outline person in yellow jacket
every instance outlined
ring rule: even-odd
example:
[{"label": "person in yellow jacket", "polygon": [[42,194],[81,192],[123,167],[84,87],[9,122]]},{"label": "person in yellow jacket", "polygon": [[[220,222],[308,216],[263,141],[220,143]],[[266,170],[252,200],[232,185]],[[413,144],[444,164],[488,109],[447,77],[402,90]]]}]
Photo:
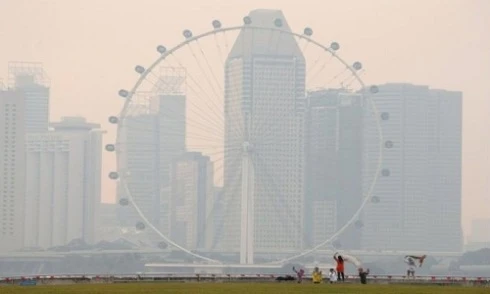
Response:
[{"label": "person in yellow jacket", "polygon": [[313,283],[317,284],[321,283],[323,279],[322,272],[323,271],[320,271],[318,267],[315,267],[313,272],[312,275],[312,279]]}]

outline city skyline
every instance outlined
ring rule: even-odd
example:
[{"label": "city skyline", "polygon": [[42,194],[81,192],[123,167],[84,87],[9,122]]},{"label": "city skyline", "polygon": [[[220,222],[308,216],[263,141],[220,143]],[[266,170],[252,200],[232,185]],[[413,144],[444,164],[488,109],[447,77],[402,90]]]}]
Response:
[{"label": "city skyline", "polygon": [[[106,114],[109,115],[109,114],[110,113]],[[482,214],[483,216],[485,215],[483,214]],[[117,89],[119,88],[114,88]],[[98,120],[101,121],[103,120]],[[115,97],[114,99],[116,99]],[[108,129],[107,127],[106,129]],[[107,194],[109,194],[108,192]],[[107,200],[106,198],[105,200]],[[441,86],[441,88],[442,88],[442,87]]]},{"label": "city skyline", "polygon": [[[18,1],[0,2],[0,34],[5,42],[0,59],[1,77],[7,82],[7,63],[12,60],[42,61],[52,80],[56,81],[51,88],[51,120],[58,120],[63,116],[81,115],[100,123],[108,133],[104,140],[108,143],[114,142],[115,129],[105,122],[108,116],[117,112],[122,103],[117,97],[117,89],[133,84],[136,76],[130,71],[134,64],[151,61],[154,55],[149,49],[161,43],[170,46],[181,39],[180,31],[188,27],[198,31],[207,30],[212,19],[217,18],[228,24],[239,23],[248,10],[261,6],[282,8],[294,31],[300,31],[306,25],[313,27],[315,39],[327,43],[334,39],[340,42],[344,54],[359,59],[370,66],[364,80],[369,83],[381,83],[390,81],[426,84],[432,87],[463,91],[465,95],[464,103],[463,184],[463,221],[467,236],[472,218],[488,216],[488,208],[477,203],[487,203],[489,199],[488,187],[489,163],[482,164],[482,158],[488,161],[489,138],[485,129],[488,124],[489,92],[484,77],[490,76],[489,41],[485,30],[489,25],[489,3],[485,1],[453,1],[448,5],[435,1],[424,3],[423,10],[418,3],[383,1],[379,0],[368,3],[361,1],[325,2],[326,9],[316,9],[318,3],[309,1],[296,4],[277,1],[258,1],[240,2],[214,1],[206,5],[194,0],[163,5],[157,1],[148,1],[146,5],[112,2],[98,3],[99,10],[91,12],[87,19],[82,19],[78,11],[83,11],[96,2],[86,1],[78,4],[59,1],[34,2]],[[103,179],[103,196],[105,201],[114,201],[115,187],[113,182]],[[115,163],[115,158],[104,154],[103,175],[112,170]],[[162,7],[162,9],[150,9],[150,15],[142,22],[128,21],[130,15],[145,15],[149,7]],[[164,33],[146,33],[156,24]],[[110,19],[119,26],[120,30],[113,31]],[[13,15],[20,15],[20,23]],[[37,15],[50,15],[42,19]]]}]

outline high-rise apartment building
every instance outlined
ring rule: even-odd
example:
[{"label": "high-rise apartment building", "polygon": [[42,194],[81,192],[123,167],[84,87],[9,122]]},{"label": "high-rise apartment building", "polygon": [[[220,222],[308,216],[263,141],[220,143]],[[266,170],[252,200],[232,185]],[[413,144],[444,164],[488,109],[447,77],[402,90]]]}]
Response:
[{"label": "high-rise apartment building", "polygon": [[51,132],[26,134],[26,181],[24,231],[24,246],[46,248],[63,245],[75,239],[82,239],[88,243],[95,243],[96,210],[100,202],[101,182],[102,132],[98,124],[87,123],[85,119],[80,117],[66,117],[60,122],[51,124],[52,128]]},{"label": "high-rise apartment building", "polygon": [[[239,34],[228,56],[225,66],[225,147],[224,170],[224,197],[228,202],[225,209],[225,231],[222,246],[225,250],[236,251],[240,250],[241,234],[241,217],[242,173],[243,142],[248,142],[253,150],[250,154],[252,168],[248,170],[252,176],[254,184],[250,184],[249,191],[253,199],[253,215],[248,226],[252,232],[254,252],[276,252],[302,249],[303,243],[304,150],[305,76],[305,61],[301,51],[292,35],[270,30],[254,30],[244,28]],[[275,28],[280,27],[285,31],[291,31],[281,11],[275,10],[254,10],[249,13],[250,22],[255,26]]]},{"label": "high-rise apartment building", "polygon": [[[306,124],[306,173],[305,184],[306,188],[305,197],[305,230],[308,246],[312,247],[327,239],[348,222],[361,205],[362,196],[362,118],[364,101],[360,95],[334,89],[315,91],[308,93],[308,102]],[[344,249],[360,249],[360,233],[358,228],[351,226],[339,237],[339,242]]]},{"label": "high-rise apartment building", "polygon": [[187,152],[173,161],[171,172],[171,214],[170,218],[171,236],[174,241],[188,249],[199,249],[203,250],[210,249],[213,243],[214,229],[213,206],[214,204],[213,165],[209,157],[203,155],[197,152]]},{"label": "high-rise apartment building", "polygon": [[[377,181],[373,193],[377,202],[367,206],[363,214],[362,249],[383,250],[462,251],[461,204],[462,93],[430,89],[426,86],[420,86],[408,84],[386,84],[379,87],[379,92],[373,96],[380,117],[374,117],[370,107],[366,107],[364,118],[364,146],[375,146],[380,143],[376,126],[378,118],[382,130],[383,138],[383,157],[381,174]],[[372,182],[378,155],[375,148],[363,148],[363,184],[365,193]]]},{"label": "high-rise apartment building", "polygon": [[25,100],[25,124],[27,133],[42,132],[47,132],[49,127],[49,98],[50,94],[49,79],[42,66],[40,63],[18,62],[9,62],[8,68],[9,72],[10,87],[22,92]]},{"label": "high-rise apartment building", "polygon": [[24,235],[23,234],[24,197],[25,185],[24,175],[26,170],[25,163],[25,154],[24,150],[25,140],[24,99],[23,93],[18,91],[0,91],[0,198],[0,252],[15,250],[22,248]]}]

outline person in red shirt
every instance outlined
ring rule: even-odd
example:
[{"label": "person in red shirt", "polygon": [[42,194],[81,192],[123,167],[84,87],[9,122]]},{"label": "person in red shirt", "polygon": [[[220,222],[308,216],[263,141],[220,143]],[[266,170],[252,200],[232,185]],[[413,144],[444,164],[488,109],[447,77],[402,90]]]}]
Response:
[{"label": "person in red shirt", "polygon": [[344,266],[344,261],[345,261],[342,256],[337,253],[335,253],[333,257],[337,264],[336,269],[337,273],[338,281],[345,281]]}]

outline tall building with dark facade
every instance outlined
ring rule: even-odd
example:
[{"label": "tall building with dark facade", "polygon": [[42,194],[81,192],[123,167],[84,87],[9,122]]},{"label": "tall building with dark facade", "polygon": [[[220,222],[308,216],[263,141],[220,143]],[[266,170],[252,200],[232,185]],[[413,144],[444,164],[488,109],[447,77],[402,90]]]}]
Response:
[{"label": "tall building with dark facade", "polygon": [[[329,89],[331,90],[319,90],[308,93],[308,102],[306,124],[306,174],[305,181],[306,185],[305,202],[305,230],[309,247],[315,246],[328,238],[348,222],[361,204],[362,198],[362,126],[363,100],[361,96],[357,94],[347,93],[341,90]],[[339,238],[337,243],[345,249],[360,249],[360,236],[358,227],[350,226]]]}]

